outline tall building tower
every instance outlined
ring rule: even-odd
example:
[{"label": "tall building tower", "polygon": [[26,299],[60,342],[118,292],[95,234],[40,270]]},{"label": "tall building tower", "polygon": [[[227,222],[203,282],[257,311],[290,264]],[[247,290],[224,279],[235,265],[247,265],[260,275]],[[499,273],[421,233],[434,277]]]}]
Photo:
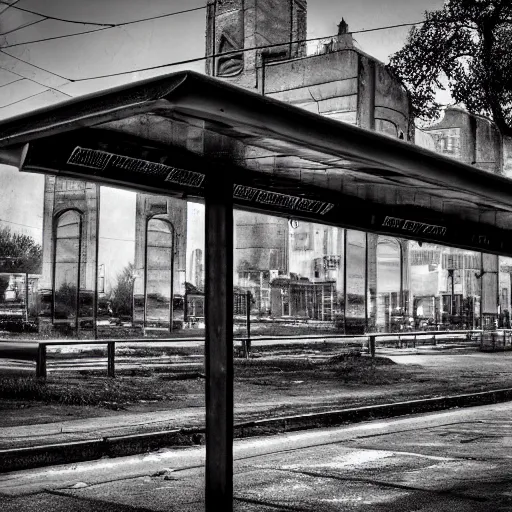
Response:
[{"label": "tall building tower", "polygon": [[[262,73],[261,69],[266,63],[303,57],[306,55],[306,43],[294,43],[306,39],[307,25],[307,0],[208,0],[207,11],[206,60],[206,70],[207,74],[228,80],[233,83],[249,89],[261,88]],[[266,45],[272,45],[272,48],[256,49]]]}]

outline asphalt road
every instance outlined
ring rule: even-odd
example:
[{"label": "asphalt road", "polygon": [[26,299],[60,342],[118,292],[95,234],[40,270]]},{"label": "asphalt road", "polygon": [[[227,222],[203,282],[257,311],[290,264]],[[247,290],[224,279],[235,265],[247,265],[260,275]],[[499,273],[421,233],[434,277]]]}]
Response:
[{"label": "asphalt road", "polygon": [[[324,512],[338,511],[479,512],[512,510],[512,403],[496,405],[413,416],[394,420],[369,422],[342,428],[316,430],[269,437],[243,440],[235,442],[235,511],[269,510]],[[204,508],[203,477],[204,447],[162,450],[146,455],[25,471],[0,475],[0,509],[5,512],[46,511],[198,511]]]}]

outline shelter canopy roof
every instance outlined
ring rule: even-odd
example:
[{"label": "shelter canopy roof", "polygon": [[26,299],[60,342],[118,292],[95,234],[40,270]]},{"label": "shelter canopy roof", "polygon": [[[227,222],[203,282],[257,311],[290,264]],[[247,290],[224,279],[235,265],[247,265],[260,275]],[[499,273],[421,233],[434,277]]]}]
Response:
[{"label": "shelter canopy roof", "polygon": [[193,72],[180,72],[83,97],[8,120],[0,125],[0,162],[16,165],[24,171],[44,173],[126,187],[147,192],[199,199],[203,196],[205,174],[210,173],[231,173],[234,184],[233,195],[236,207],[340,226],[495,253],[512,255],[512,180],[491,174],[408,143],[317,115]]}]

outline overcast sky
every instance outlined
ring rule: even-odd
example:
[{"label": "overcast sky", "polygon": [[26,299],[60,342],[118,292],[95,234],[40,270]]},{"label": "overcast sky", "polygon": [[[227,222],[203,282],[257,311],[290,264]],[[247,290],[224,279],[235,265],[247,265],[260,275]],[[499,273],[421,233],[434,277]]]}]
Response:
[{"label": "overcast sky", "polygon": [[[193,12],[62,39],[12,46],[34,40],[101,28],[91,24],[122,23],[206,5],[204,0],[22,0],[17,2],[7,0],[18,7],[58,18],[91,23],[87,25],[51,20],[0,4],[0,45],[9,55],[0,52],[0,119],[8,117],[74,96],[186,68],[203,72],[203,62],[145,72],[137,72],[114,78],[87,80],[80,79],[164,64],[203,56],[205,43],[205,9]],[[338,22],[344,17],[352,31],[421,21],[425,10],[438,9],[444,2],[440,0],[308,0],[308,38],[336,34]],[[2,199],[0,203],[0,226],[7,225],[41,240],[43,192],[43,178],[36,175],[21,175],[14,169],[0,166],[0,184],[2,188]],[[409,27],[353,35],[364,51],[385,62],[405,41]],[[112,217],[102,214],[102,244],[110,244],[104,254],[123,250],[127,242],[110,240],[119,236],[119,223]],[[116,195],[115,204],[129,212],[134,209],[134,195],[128,191]],[[132,239],[134,226],[130,225],[122,239]],[[104,196],[113,202],[113,192],[106,191]],[[102,212],[108,210],[105,197],[102,202]],[[21,80],[21,75],[35,81]],[[31,24],[21,30],[15,29]]]}]

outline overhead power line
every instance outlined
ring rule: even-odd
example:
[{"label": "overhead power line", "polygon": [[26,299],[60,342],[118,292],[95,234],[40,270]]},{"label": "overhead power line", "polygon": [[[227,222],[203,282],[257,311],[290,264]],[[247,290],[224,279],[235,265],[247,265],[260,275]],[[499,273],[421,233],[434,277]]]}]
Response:
[{"label": "overhead power line", "polygon": [[41,230],[43,228],[40,226],[38,227],[15,222],[4,219],[0,219],[0,222],[2,222],[20,226],[29,228]]},{"label": "overhead power line", "polygon": [[[45,21],[43,18],[39,20],[27,23],[23,25],[17,27],[11,30],[9,30],[0,34],[1,36],[5,36],[23,29]],[[2,14],[1,12],[0,15]]]},{"label": "overhead power line", "polygon": [[0,106],[0,110],[1,109],[17,104],[32,98],[43,94],[44,93],[49,91],[51,89],[46,89],[42,91],[28,96],[10,103],[3,105]]},{"label": "overhead power line", "polygon": [[[42,14],[38,14],[45,18],[33,23],[38,23],[49,19],[71,23],[77,23],[100,26],[101,28],[92,29],[70,34],[38,39],[20,43],[15,43],[3,46],[3,48],[7,48],[60,39],[74,37],[81,35],[88,34],[120,27],[166,18],[192,12],[206,9],[206,5],[197,7],[154,16],[120,23],[108,24],[102,24],[83,22],[74,21],[56,18]],[[23,26],[8,32],[10,33],[25,27]],[[0,0],[0,3],[4,3]],[[30,24],[25,25],[29,26]]]},{"label": "overhead power line", "polygon": [[[74,81],[67,78],[35,64],[8,53],[0,49],[0,53],[8,56],[9,57],[31,66],[35,68],[50,74],[62,79],[70,82]],[[18,76],[22,76],[15,72],[1,66],[0,68],[15,74],[18,74]],[[23,77],[29,80],[39,83],[32,79],[25,77]],[[52,88],[43,84],[39,84],[47,87]]]},{"label": "overhead power line", "polygon": [[[21,79],[30,81],[39,85],[46,88],[48,90],[52,90],[59,93],[63,94],[69,97],[73,97],[73,96],[58,89],[47,85],[33,79],[20,74],[17,72],[11,70],[0,65],[0,69],[8,72],[17,76]],[[0,53],[4,53],[1,50],[0,51]],[[39,68],[37,69],[43,69],[41,68],[37,67]],[[63,78],[66,80],[68,79]],[[9,84],[4,84],[7,85]]]},{"label": "overhead power line", "polygon": [[69,23],[81,24],[85,25],[106,26],[111,26],[114,24],[109,24],[93,22],[72,20],[68,19],[60,18],[51,16],[38,12],[24,8],[18,6],[2,0],[0,0],[0,4],[6,5],[20,11],[29,13],[38,16],[48,19]]},{"label": "overhead power line", "polygon": [[24,78],[20,78],[15,80],[14,80],[5,84],[0,85],[0,88],[6,87],[17,82],[24,80]]},{"label": "overhead power line", "polygon": [[[15,0],[14,2],[10,3],[8,3],[8,6],[0,12],[0,15],[4,13],[10,8],[14,7],[15,5],[21,1],[22,0]],[[7,2],[1,2],[4,4]]]},{"label": "overhead power line", "polygon": [[[47,69],[38,66],[2,50],[0,52],[18,60],[26,64],[31,65],[41,70],[73,83],[120,76],[139,72],[148,71],[169,67],[199,62],[212,58],[223,57],[260,49],[268,49],[285,46],[291,44],[301,44],[329,39],[336,36],[331,35],[326,36],[289,41],[284,42],[250,47],[214,54],[207,56],[199,57],[152,66],[133,69],[126,71],[119,72],[80,78],[72,78],[61,75]],[[421,24],[425,22],[415,22],[411,23],[404,23],[395,25],[371,28],[351,32],[351,34],[357,34],[410,26]]]}]

